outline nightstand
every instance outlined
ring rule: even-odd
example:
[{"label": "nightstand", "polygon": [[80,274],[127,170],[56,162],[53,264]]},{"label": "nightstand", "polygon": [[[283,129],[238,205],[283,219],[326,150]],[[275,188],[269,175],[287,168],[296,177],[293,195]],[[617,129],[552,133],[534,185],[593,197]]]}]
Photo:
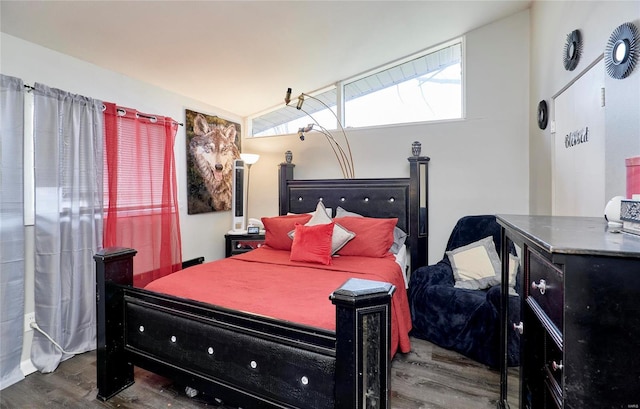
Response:
[{"label": "nightstand", "polygon": [[265,234],[225,234],[225,257],[229,257],[235,255],[247,252],[257,248],[264,244],[265,238]]}]

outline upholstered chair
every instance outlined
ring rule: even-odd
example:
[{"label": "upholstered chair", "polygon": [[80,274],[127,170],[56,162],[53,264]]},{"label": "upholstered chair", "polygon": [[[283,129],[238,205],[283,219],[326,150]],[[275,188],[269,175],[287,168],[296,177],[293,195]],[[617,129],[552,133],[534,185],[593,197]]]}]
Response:
[{"label": "upholstered chair", "polygon": [[[501,244],[501,231],[494,215],[475,215],[462,217],[455,226],[449,238],[443,258],[436,264],[417,268],[411,275],[408,288],[413,327],[411,335],[434,343],[442,347],[459,352],[468,357],[493,368],[498,368],[500,364],[500,309],[501,291],[499,279],[500,265],[495,266],[495,258],[500,262]],[[482,286],[487,288],[475,289],[466,282],[458,285],[466,288],[456,288],[456,281],[462,281],[458,269],[455,275],[450,256],[459,249],[476,248],[480,240],[486,248],[494,246],[493,265],[497,270],[497,276],[489,278]],[[509,322],[519,322],[520,311],[519,280],[520,269],[517,263],[515,248],[511,246],[510,266],[513,270],[512,284],[513,288],[509,297]],[[519,336],[511,327],[508,332],[508,366],[519,366]],[[467,257],[466,262],[474,259]]]}]

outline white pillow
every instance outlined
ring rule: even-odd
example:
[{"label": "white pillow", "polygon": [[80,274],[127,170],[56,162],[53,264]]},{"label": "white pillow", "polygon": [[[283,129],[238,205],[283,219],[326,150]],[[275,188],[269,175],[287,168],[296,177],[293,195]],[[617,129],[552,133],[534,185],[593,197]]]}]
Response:
[{"label": "white pillow", "polygon": [[[331,216],[332,212],[332,208],[325,208],[326,212],[328,216]],[[314,211],[305,213],[313,216],[315,213],[315,209]],[[288,212],[287,215],[297,215],[300,213],[296,213]]]},{"label": "white pillow", "polygon": [[446,252],[452,266],[455,282],[454,287],[466,289],[484,289],[500,283],[501,267],[501,263],[494,244],[492,235],[483,239],[459,248]]},{"label": "white pillow", "polygon": [[[333,255],[343,247],[348,242],[355,237],[355,233],[351,232],[335,222],[332,237],[331,254]],[[328,214],[327,210],[320,200],[312,217],[304,226],[310,226],[322,224],[328,224],[334,221]],[[294,231],[289,232],[289,236],[293,239],[294,235]]]},{"label": "white pillow", "polygon": [[[514,296],[520,295],[515,291],[516,279],[517,273],[519,265],[519,259],[516,255],[509,254],[509,295],[516,295]],[[501,280],[499,277],[498,281],[501,282]]]}]

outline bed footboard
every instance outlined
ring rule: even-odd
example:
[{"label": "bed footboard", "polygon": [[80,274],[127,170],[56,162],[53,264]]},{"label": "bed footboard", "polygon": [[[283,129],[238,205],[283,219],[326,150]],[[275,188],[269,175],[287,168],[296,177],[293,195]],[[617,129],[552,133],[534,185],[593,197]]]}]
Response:
[{"label": "bed footboard", "polygon": [[391,297],[396,288],[390,284],[368,280],[350,279],[329,296],[336,308],[336,332],[328,331],[275,320],[164,295],[132,287],[134,249],[110,248],[96,253],[98,346],[97,353],[97,375],[98,399],[106,400],[132,384],[134,364],[222,399],[235,406],[262,408],[389,408]]},{"label": "bed footboard", "polygon": [[97,340],[97,373],[98,399],[106,400],[134,383],[133,366],[126,356],[124,336],[124,303],[123,286],[131,287],[133,283],[133,258],[137,252],[133,249],[123,248],[110,248],[98,252],[94,257],[96,266]]},{"label": "bed footboard", "polygon": [[336,306],[336,351],[335,408],[390,408],[389,398],[390,382],[391,298],[395,287],[389,283],[351,278],[331,295],[332,301]]}]

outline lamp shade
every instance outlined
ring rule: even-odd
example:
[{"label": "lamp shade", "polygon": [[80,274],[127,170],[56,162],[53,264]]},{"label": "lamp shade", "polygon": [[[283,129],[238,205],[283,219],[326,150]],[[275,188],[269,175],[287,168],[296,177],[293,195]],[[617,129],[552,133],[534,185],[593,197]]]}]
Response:
[{"label": "lamp shade", "polygon": [[259,154],[241,153],[240,155],[242,160],[248,165],[252,165],[256,163],[259,159],[260,155]]}]

